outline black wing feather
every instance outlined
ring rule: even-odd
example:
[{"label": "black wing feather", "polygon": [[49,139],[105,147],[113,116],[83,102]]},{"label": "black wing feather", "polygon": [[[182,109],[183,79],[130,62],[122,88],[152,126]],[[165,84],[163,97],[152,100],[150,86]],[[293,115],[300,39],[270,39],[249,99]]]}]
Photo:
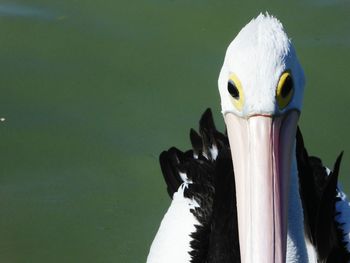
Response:
[{"label": "black wing feather", "polygon": [[350,255],[343,241],[343,237],[345,234],[335,219],[336,213],[336,202],[339,201],[337,197],[337,187],[339,170],[342,156],[342,152],[337,158],[332,172],[328,175],[326,169],[319,158],[309,156],[305,148],[301,132],[298,127],[296,139],[296,148],[299,177],[300,192],[304,213],[304,220],[305,230],[307,237],[314,246],[316,250],[319,262],[349,262]]},{"label": "black wing feather", "polygon": [[170,197],[173,198],[173,195],[178,189],[183,182],[178,172],[178,168],[177,167],[179,163],[179,159],[176,155],[180,155],[180,151],[177,149],[173,147],[167,151],[164,151],[160,154],[159,159],[160,164],[164,179],[167,185],[167,191]]},{"label": "black wing feather", "polygon": [[[175,148],[172,148],[162,153],[160,157],[160,162],[164,178],[166,182],[169,195],[172,196],[177,190],[183,182],[179,174],[181,172],[186,174],[188,180],[192,182],[187,187],[184,192],[185,197],[194,199],[201,205],[191,211],[200,223],[200,225],[196,226],[196,231],[191,234],[192,239],[191,244],[192,250],[190,253],[192,257],[192,263],[223,263],[240,262],[238,234],[234,178],[228,140],[226,136],[216,130],[211,110],[207,109],[200,119],[199,133],[192,129],[190,131],[190,138],[193,149],[184,153]],[[213,147],[218,150],[217,156],[212,154]]]}]

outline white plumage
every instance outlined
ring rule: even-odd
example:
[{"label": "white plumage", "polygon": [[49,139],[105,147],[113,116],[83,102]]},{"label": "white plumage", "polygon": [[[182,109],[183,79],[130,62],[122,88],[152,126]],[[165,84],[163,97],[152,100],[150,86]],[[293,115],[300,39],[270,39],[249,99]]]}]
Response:
[{"label": "white plumage", "polygon": [[191,251],[190,242],[192,239],[189,235],[195,231],[195,226],[200,224],[198,221],[190,211],[192,209],[199,206],[197,202],[184,197],[184,190],[188,182],[184,181],[179,188],[177,192],[173,194],[173,199],[169,208],[163,218],[157,233],[151,246],[149,254],[147,259],[147,263],[163,263],[167,262],[172,263],[172,262],[185,263],[190,262],[191,258],[189,252]]}]

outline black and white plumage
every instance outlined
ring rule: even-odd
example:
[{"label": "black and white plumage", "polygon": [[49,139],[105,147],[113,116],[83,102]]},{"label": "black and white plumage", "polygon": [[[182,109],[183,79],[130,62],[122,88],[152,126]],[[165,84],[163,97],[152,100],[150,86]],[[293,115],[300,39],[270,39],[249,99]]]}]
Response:
[{"label": "black and white plumage", "polygon": [[[208,110],[203,116],[200,123],[200,135],[193,130],[190,131],[190,136],[193,149],[184,153],[174,148],[164,152],[160,156],[160,162],[164,177],[169,187],[176,178],[180,184],[173,189],[178,189],[182,183],[180,175],[185,175],[190,182],[184,190],[184,198],[193,199],[200,205],[191,211],[199,222],[196,226],[196,231],[191,234],[192,239],[190,245],[192,249],[189,254],[192,256],[192,262],[203,262],[204,259],[209,262],[240,262],[237,222],[237,218],[235,206],[236,201],[235,196],[234,178],[232,168],[232,162],[228,145],[228,141],[227,137],[216,130],[214,124],[210,111]],[[171,197],[173,191],[168,191]],[[236,249],[231,249],[233,245]]]},{"label": "black and white plumage", "polygon": [[350,258],[349,252],[350,222],[350,206],[345,195],[337,184],[342,153],[337,159],[332,172],[325,167],[319,158],[309,156],[305,148],[301,133],[297,125],[302,106],[304,83],[304,74],[293,47],[280,22],[270,15],[260,15],[243,28],[228,48],[218,81],[222,110],[228,134],[221,134],[216,129],[209,109],[201,117],[199,134],[192,130],[190,136],[193,149],[185,152],[173,148],[160,154],[160,162],[169,193],[173,200],[163,219],[152,245],[147,259],[147,263],[168,262],[243,262],[247,263],[264,262],[268,263],[333,262],[348,262]]}]

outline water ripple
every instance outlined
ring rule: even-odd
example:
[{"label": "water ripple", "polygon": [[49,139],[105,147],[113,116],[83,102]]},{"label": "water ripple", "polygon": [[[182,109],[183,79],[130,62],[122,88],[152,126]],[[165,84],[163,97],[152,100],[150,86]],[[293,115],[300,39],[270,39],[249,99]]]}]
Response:
[{"label": "water ripple", "polygon": [[0,4],[0,17],[3,16],[15,17],[32,18],[48,20],[51,20],[56,18],[55,14],[43,8],[29,6],[12,4]]}]

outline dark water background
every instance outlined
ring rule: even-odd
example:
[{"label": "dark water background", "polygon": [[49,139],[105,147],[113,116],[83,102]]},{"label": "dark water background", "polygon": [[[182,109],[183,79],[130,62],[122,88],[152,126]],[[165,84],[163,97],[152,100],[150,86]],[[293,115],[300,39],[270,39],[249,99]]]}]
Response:
[{"label": "dark water background", "polygon": [[158,154],[174,144],[184,150],[189,147],[188,132],[190,127],[196,127],[199,117],[206,107],[212,107],[219,127],[223,129],[216,82],[226,47],[242,26],[261,11],[267,10],[282,21],[296,48],[307,77],[307,85],[301,125],[309,151],[320,156],[330,168],[340,150],[346,150],[340,177],[346,191],[350,192],[350,75],[349,71],[350,49],[350,2],[346,0],[268,1],[186,0],[112,1],[72,0],[68,1],[18,0],[0,2],[0,117],[6,119],[0,123],[0,262],[15,263],[63,262],[120,263],[144,262],[152,239],[169,202],[158,164]]}]

